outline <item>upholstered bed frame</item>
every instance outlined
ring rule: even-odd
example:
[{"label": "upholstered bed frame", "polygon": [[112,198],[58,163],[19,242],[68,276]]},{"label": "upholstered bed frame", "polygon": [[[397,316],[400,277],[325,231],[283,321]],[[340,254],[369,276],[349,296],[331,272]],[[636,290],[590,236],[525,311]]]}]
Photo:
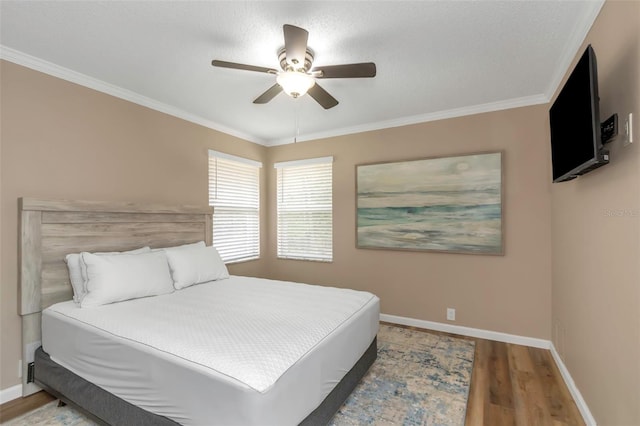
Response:
[{"label": "upholstered bed frame", "polygon": [[[19,283],[20,313],[22,317],[23,371],[23,397],[44,388],[65,401],[91,414],[94,420],[108,424],[131,424],[133,418],[136,424],[176,424],[170,420],[143,410],[117,397],[90,383],[52,361],[41,349],[41,310],[53,304],[72,299],[72,289],[64,259],[66,254],[87,251],[124,251],[144,246],[163,247],[184,244],[204,240],[207,245],[212,245],[212,208],[208,206],[165,206],[161,205],[90,201],[48,200],[21,198],[19,202],[20,218],[19,251],[20,273]],[[376,359],[376,339],[369,349],[317,409],[304,420],[302,424],[326,424]]]}]

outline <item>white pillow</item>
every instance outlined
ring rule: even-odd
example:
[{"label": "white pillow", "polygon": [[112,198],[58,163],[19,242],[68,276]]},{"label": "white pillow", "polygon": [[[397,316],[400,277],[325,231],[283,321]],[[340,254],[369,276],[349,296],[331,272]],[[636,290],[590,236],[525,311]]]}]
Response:
[{"label": "white pillow", "polygon": [[84,288],[84,282],[81,271],[81,258],[79,253],[74,253],[66,255],[65,260],[69,273],[70,281],[72,286],[73,292],[73,298],[74,302],[79,303],[85,293]]},{"label": "white pillow", "polygon": [[220,257],[215,247],[210,246],[183,249],[171,249],[165,250],[171,271],[173,282],[175,289],[181,289],[196,284],[221,279],[229,278],[229,273],[224,263]]},{"label": "white pillow", "polygon": [[170,293],[174,291],[171,276],[165,254],[161,252],[134,254],[98,255],[84,252],[80,255],[86,267],[87,279],[87,293],[81,301],[81,308],[93,307],[115,302],[137,298]]},{"label": "white pillow", "polygon": [[[150,247],[146,246],[141,248],[129,251],[123,252],[94,252],[90,254],[100,256],[107,256],[125,254],[136,254],[147,253],[151,252]],[[87,292],[87,282],[88,278],[87,275],[86,266],[81,257],[80,256],[81,275],[82,274],[84,295],[82,295],[81,300]]]},{"label": "white pillow", "polygon": [[[68,268],[70,280],[74,293],[73,298],[74,302],[79,303],[86,293],[86,272],[80,253],[74,253],[66,255],[65,260]],[[125,253],[129,254],[144,253],[152,251],[148,246],[133,250],[122,252],[97,252],[92,254],[99,255],[109,255]]]}]

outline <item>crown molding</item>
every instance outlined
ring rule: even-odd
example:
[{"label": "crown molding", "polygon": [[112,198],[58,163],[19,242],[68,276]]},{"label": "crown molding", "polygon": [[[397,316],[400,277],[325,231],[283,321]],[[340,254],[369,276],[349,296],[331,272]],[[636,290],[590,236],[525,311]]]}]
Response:
[{"label": "crown molding", "polygon": [[261,145],[265,145],[265,141],[254,136],[223,125],[134,92],[58,65],[5,46],[0,44],[0,59],[5,60],[58,78],[131,102],[205,127]]},{"label": "crown molding", "polygon": [[[303,134],[296,138],[297,142],[308,141],[397,127],[508,109],[541,104],[549,102],[557,89],[600,11],[605,0],[595,0],[588,2],[592,7],[578,26],[563,55],[563,60],[557,68],[551,83],[545,93],[536,95],[489,103],[387,120],[334,129],[328,131]],[[34,70],[138,104],[232,136],[264,146],[274,146],[292,143],[292,137],[266,140],[226,126],[134,92],[55,64],[0,44],[0,58]]]},{"label": "crown molding", "polygon": [[[547,103],[549,98],[543,94],[530,96],[460,108],[417,115],[347,127],[335,129],[328,131],[298,135],[295,142],[301,142],[365,132],[410,125],[477,114]],[[265,146],[274,146],[292,143],[292,138],[268,140]]]},{"label": "crown molding", "polygon": [[551,101],[584,41],[601,10],[606,0],[593,0],[586,3],[592,8],[584,15],[582,20],[578,24],[575,31],[570,38],[565,48],[561,57],[561,61],[558,66],[545,93],[546,98]]}]

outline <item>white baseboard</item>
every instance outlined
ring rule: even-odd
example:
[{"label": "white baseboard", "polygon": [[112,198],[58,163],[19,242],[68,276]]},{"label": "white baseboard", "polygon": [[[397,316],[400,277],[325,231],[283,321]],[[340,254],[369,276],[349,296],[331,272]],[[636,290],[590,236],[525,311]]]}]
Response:
[{"label": "white baseboard", "polygon": [[380,314],[380,320],[383,321],[398,324],[412,326],[438,331],[503,342],[545,349],[550,349],[552,343],[548,340],[528,337],[486,330],[422,320],[386,314]]},{"label": "white baseboard", "polygon": [[0,405],[10,401],[22,397],[22,386],[23,385],[19,384],[5,389],[0,390]]},{"label": "white baseboard", "polygon": [[551,344],[550,351],[559,370],[585,422],[587,426],[597,426],[596,420],[591,413],[587,405],[570,374],[552,342]]}]

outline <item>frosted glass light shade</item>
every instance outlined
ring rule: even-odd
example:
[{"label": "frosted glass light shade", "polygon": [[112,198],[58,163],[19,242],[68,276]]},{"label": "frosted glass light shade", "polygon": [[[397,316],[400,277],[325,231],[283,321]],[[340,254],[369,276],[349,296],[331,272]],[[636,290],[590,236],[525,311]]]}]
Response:
[{"label": "frosted glass light shade", "polygon": [[286,71],[278,74],[276,81],[283,89],[285,93],[294,98],[302,96],[315,84],[315,79],[310,75],[303,72],[295,71]]}]

